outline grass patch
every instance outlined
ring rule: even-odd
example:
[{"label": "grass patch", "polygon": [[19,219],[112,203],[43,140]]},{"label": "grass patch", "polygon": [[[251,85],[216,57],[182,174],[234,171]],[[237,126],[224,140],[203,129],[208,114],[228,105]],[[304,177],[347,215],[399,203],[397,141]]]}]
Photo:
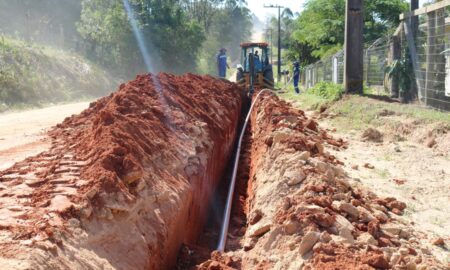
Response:
[{"label": "grass patch", "polygon": [[297,103],[303,108],[310,110],[319,110],[323,106],[327,106],[334,102],[338,100],[342,97],[344,91],[342,86],[331,83],[320,82],[314,87],[305,92],[302,88],[302,94],[295,94],[294,88],[292,84],[285,89],[285,93],[279,94],[281,98]]},{"label": "grass patch", "polygon": [[[283,98],[293,102],[300,107],[304,109],[318,110],[323,106],[328,106],[328,112],[337,116],[330,120],[336,127],[345,131],[355,130],[358,131],[363,130],[369,127],[390,126],[394,127],[400,125],[404,118],[410,118],[416,120],[421,124],[442,123],[441,127],[446,130],[450,130],[450,113],[446,112],[442,112],[412,104],[390,103],[363,96],[353,95],[343,95],[343,87],[329,83],[320,83],[300,95],[296,95],[292,85],[287,86],[286,93],[279,95]],[[365,93],[369,93],[372,91],[365,87]],[[388,115],[393,117],[386,117],[386,111]]]},{"label": "grass patch", "polygon": [[369,126],[377,126],[389,124],[398,124],[398,120],[394,120],[384,117],[380,117],[381,114],[387,111],[395,114],[396,115],[402,115],[416,119],[423,123],[432,123],[439,122],[443,123],[443,127],[448,126],[450,129],[450,114],[445,112],[441,112],[411,104],[390,103],[374,100],[366,97],[354,96],[348,96],[333,105],[330,109],[330,111],[340,116],[332,121],[336,122],[341,127],[345,129],[354,129],[358,130],[366,128]]},{"label": "grass patch", "polygon": [[450,125],[450,113],[446,112],[443,112],[432,109],[424,108],[412,105],[406,105],[396,106],[390,105],[389,108],[399,113],[403,114],[419,119],[421,119],[427,122],[444,122]]},{"label": "grass patch", "polygon": [[320,82],[310,89],[309,92],[314,95],[321,97],[331,102],[336,101],[338,101],[343,96],[344,90],[343,86],[337,84],[325,82]]},{"label": "grass patch", "polygon": [[327,104],[328,102],[329,101],[321,97],[308,93],[303,93],[299,95],[295,93],[293,89],[291,90],[290,90],[286,93],[280,94],[280,98],[281,97],[287,100],[297,103],[302,109],[313,110],[317,110],[323,105]]},{"label": "grass patch", "polygon": [[380,177],[384,179],[388,179],[391,175],[390,172],[386,169],[375,169],[376,174],[380,176]]},{"label": "grass patch", "polygon": [[365,128],[370,125],[380,124],[378,117],[378,111],[374,110],[368,109],[368,104],[352,102],[354,101],[352,96],[349,96],[334,104],[330,109],[331,112],[336,114],[340,117],[333,119],[333,122],[342,129],[347,130],[351,129],[360,130]]},{"label": "grass patch", "polygon": [[393,161],[394,160],[392,156],[388,154],[385,154],[383,157],[384,160],[387,161]]}]

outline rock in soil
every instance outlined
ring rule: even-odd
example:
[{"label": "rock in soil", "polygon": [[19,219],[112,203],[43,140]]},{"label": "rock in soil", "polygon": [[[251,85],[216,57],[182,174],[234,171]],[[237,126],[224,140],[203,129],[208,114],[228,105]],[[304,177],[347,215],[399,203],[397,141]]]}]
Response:
[{"label": "rock in soil", "polygon": [[376,129],[372,128],[368,128],[363,132],[362,137],[363,141],[364,141],[379,142],[377,143],[383,142],[383,134],[379,131]]}]

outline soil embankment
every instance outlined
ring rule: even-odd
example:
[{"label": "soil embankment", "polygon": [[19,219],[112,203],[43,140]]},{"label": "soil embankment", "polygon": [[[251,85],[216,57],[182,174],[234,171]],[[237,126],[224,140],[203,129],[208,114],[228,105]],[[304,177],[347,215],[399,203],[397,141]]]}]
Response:
[{"label": "soil embankment", "polygon": [[210,196],[222,175],[232,150],[241,111],[242,98],[240,89],[234,84],[206,76],[161,74],[138,76],[136,80],[122,85],[119,91],[94,103],[79,115],[68,118],[49,133],[51,137],[51,149],[36,156],[29,158],[0,173],[0,264],[7,269],[165,269],[173,266],[181,244],[195,242],[205,220]]},{"label": "soil embankment", "polygon": [[348,146],[344,141],[334,139],[313,120],[308,118],[303,111],[294,109],[291,105],[267,93],[257,104],[252,114],[252,143],[250,153],[247,198],[243,212],[247,215],[245,229],[237,230],[231,228],[228,240],[227,252],[223,254],[213,252],[211,259],[198,265],[196,269],[447,269],[431,254],[429,245],[422,241],[423,235],[416,231],[400,217],[408,205],[394,198],[383,198],[366,189],[357,181],[351,179],[342,167],[342,162],[329,153],[331,148],[337,151]]}]

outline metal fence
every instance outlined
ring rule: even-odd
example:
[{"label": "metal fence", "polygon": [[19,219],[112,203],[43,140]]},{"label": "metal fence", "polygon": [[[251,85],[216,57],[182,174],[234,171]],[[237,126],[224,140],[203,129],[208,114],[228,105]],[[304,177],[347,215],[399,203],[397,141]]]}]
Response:
[{"label": "metal fence", "polygon": [[332,56],[305,67],[303,73],[303,80],[302,80],[304,87],[308,89],[312,87],[316,84],[323,81],[328,82],[333,82],[337,84],[343,84],[344,64],[344,54],[342,50],[336,54]]},{"label": "metal fence", "polygon": [[[450,111],[450,0],[444,0],[420,9],[400,15],[401,23],[393,35],[379,39],[372,43],[367,45],[364,54],[364,79],[366,85],[388,94],[397,95],[399,88],[406,87],[404,81],[409,81],[410,89],[400,89],[400,93],[409,93],[412,98],[416,98],[421,104],[441,110]],[[303,86],[307,89],[322,81],[342,84],[344,76],[344,53],[341,51],[336,54],[304,68],[302,78]],[[392,64],[396,60],[402,60],[403,64],[409,60],[413,68],[408,76],[402,76],[403,84],[399,84],[400,79],[388,78],[386,71],[388,66]]]},{"label": "metal fence", "polygon": [[417,89],[417,97],[422,104],[438,109],[450,111],[450,6],[450,1],[443,1],[415,11],[412,13],[401,15],[405,29],[404,34],[413,64],[415,79],[414,83]]},{"label": "metal fence", "polygon": [[386,77],[386,68],[389,62],[389,50],[390,46],[388,38],[380,38],[370,45],[364,52],[364,74],[365,82],[367,86],[379,86],[381,87],[385,85]]},{"label": "metal fence", "polygon": [[[343,50],[334,55],[321,60],[304,68],[303,84],[306,89],[310,88],[320,82],[332,82],[338,84],[343,84],[344,72],[344,52]],[[382,38],[368,45],[367,44],[364,54],[364,77],[367,85],[374,86],[383,86],[385,82],[385,70],[388,62],[389,46],[389,42],[387,38]]]}]

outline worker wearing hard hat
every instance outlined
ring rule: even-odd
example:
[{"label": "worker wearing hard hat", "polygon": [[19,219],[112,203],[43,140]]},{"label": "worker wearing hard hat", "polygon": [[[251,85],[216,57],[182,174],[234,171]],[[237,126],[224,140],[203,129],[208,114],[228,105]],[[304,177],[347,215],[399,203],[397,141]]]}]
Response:
[{"label": "worker wearing hard hat", "polygon": [[293,78],[294,86],[296,94],[299,94],[300,92],[299,86],[300,74],[300,66],[299,62],[294,62],[294,67]]},{"label": "worker wearing hard hat", "polygon": [[223,48],[222,49],[221,48],[217,57],[217,63],[218,73],[219,77],[224,78],[226,78],[226,70],[227,68],[230,69],[229,64],[228,66],[227,59],[226,50],[227,49]]}]

